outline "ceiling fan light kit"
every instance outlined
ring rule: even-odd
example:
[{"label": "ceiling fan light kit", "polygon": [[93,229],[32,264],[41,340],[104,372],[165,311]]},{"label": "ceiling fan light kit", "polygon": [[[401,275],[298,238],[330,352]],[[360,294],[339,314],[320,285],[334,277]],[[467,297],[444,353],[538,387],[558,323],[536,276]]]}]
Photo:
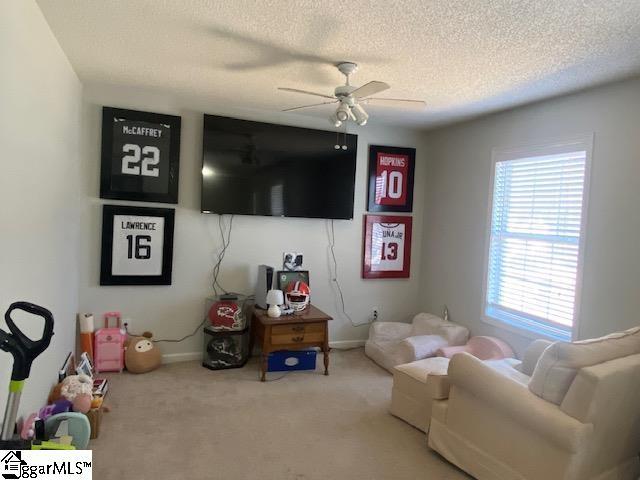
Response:
[{"label": "ceiling fan light kit", "polygon": [[291,88],[277,88],[280,90],[332,99],[332,101],[284,109],[285,112],[329,104],[338,104],[337,110],[329,117],[330,123],[337,128],[350,120],[361,126],[367,125],[369,115],[360,104],[368,104],[372,101],[380,100],[423,105],[425,102],[418,100],[373,98],[371,96],[390,88],[389,84],[379,81],[372,81],[359,87],[351,86],[349,77],[358,70],[358,64],[351,62],[341,62],[336,65],[337,69],[346,77],[345,84],[335,88],[333,96]]},{"label": "ceiling fan light kit", "polygon": [[340,102],[340,104],[337,109],[335,114],[337,118],[340,122],[345,122],[351,118],[355,118],[351,112],[349,105],[344,102]]},{"label": "ceiling fan light kit", "polygon": [[362,106],[358,104],[355,104],[351,109],[353,115],[354,115],[356,123],[361,126],[362,126],[366,125],[368,120],[369,116]]}]

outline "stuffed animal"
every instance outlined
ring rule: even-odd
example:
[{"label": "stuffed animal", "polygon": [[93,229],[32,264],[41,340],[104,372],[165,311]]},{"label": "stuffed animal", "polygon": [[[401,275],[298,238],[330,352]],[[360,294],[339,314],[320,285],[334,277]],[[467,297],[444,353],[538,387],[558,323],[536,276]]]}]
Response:
[{"label": "stuffed animal", "polygon": [[37,417],[44,420],[52,416],[60,413],[69,412],[72,407],[72,402],[63,398],[61,398],[46,406],[41,408],[38,412]]},{"label": "stuffed animal", "polygon": [[91,395],[92,391],[93,381],[89,376],[80,374],[82,375],[71,375],[66,377],[62,382],[61,395],[73,402],[76,396],[82,394],[87,394]]},{"label": "stuffed animal", "polygon": [[160,351],[151,340],[152,336],[151,332],[144,332],[142,336],[130,337],[125,344],[125,365],[128,371],[132,373],[145,373],[153,370],[159,367],[161,363],[161,355]]},{"label": "stuffed animal", "polygon": [[91,409],[92,395],[92,389],[93,381],[88,375],[70,375],[52,389],[49,399],[49,403],[55,403],[61,400],[65,400],[69,402],[74,412],[86,413]]}]

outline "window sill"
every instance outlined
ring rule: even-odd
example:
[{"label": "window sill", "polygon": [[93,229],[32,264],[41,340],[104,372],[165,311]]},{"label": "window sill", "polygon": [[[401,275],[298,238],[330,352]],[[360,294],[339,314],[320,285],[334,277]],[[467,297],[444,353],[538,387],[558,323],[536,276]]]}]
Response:
[{"label": "window sill", "polygon": [[572,341],[572,333],[568,331],[564,332],[558,331],[556,334],[542,328],[538,328],[534,326],[528,327],[521,324],[519,325],[514,322],[492,316],[485,312],[482,317],[482,321],[493,326],[519,335],[523,337],[534,339],[544,339],[552,341],[563,341],[568,342]]}]

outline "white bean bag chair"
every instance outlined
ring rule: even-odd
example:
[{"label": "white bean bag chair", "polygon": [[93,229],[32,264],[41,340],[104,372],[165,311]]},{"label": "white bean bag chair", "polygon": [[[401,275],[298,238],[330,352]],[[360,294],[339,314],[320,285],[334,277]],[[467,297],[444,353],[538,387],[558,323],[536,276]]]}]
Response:
[{"label": "white bean bag chair", "polygon": [[468,329],[452,322],[446,322],[439,317],[425,313],[420,313],[414,317],[411,324],[399,322],[376,322],[371,325],[368,339],[365,345],[365,354],[375,362],[392,373],[395,366],[434,356],[437,350],[444,347],[462,345],[466,344],[469,336]]}]

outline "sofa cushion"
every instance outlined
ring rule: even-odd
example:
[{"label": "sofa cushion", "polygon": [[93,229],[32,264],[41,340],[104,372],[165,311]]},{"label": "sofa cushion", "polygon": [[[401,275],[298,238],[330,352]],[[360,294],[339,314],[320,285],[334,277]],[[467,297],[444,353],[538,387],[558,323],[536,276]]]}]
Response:
[{"label": "sofa cushion", "polygon": [[531,378],[519,370],[521,363],[519,360],[512,358],[505,358],[503,359],[499,359],[485,360],[484,363],[494,370],[511,379],[523,385],[527,386]]},{"label": "sofa cushion", "polygon": [[425,313],[418,313],[412,320],[412,330],[411,335],[431,335],[436,334],[439,326],[444,323],[444,320],[437,316],[431,314]]},{"label": "sofa cushion", "polygon": [[550,346],[554,342],[542,339],[536,339],[527,347],[523,355],[522,364],[519,370],[526,375],[531,376],[544,350]]},{"label": "sofa cushion", "polygon": [[384,368],[391,372],[394,366],[414,361],[426,357],[433,356],[436,350],[449,344],[466,343],[468,330],[464,327],[443,320],[433,315],[423,313],[415,316],[412,324],[396,322],[374,322],[369,329],[369,337],[365,345],[365,354]]},{"label": "sofa cushion", "polygon": [[381,341],[383,340],[374,341],[370,339],[365,342],[365,354],[380,366],[392,373],[394,366],[400,364],[407,362],[399,355],[397,346],[399,342],[391,340]]},{"label": "sofa cushion", "polygon": [[369,338],[378,341],[396,340],[405,338],[411,334],[413,326],[410,324],[399,322],[375,322],[371,324],[369,332]]},{"label": "sofa cushion", "polygon": [[560,405],[580,368],[590,366],[634,354],[640,353],[640,326],[625,331],[612,334],[599,338],[569,343],[565,342],[555,342],[544,350],[533,372],[529,386],[530,391],[540,397],[555,404]]},{"label": "sofa cushion", "polygon": [[[449,358],[439,357],[434,357],[396,366],[395,370],[400,373],[406,375],[419,382],[426,385],[429,395],[434,399],[444,399],[448,397],[449,387],[447,372],[449,362]],[[402,378],[397,375],[394,376]]]},{"label": "sofa cushion", "polygon": [[469,331],[467,328],[452,322],[443,322],[438,328],[436,334],[440,335],[446,339],[450,345],[462,345],[466,344],[469,338]]},{"label": "sofa cushion", "polygon": [[442,357],[434,357],[408,363],[406,364],[396,366],[395,369],[400,371],[426,384],[426,382],[429,375],[446,375],[450,359]]},{"label": "sofa cushion", "polygon": [[402,357],[409,359],[424,359],[428,357],[433,357],[439,349],[447,345],[448,345],[447,340],[441,336],[437,335],[419,335],[406,338],[398,343],[398,352],[402,352]]}]

